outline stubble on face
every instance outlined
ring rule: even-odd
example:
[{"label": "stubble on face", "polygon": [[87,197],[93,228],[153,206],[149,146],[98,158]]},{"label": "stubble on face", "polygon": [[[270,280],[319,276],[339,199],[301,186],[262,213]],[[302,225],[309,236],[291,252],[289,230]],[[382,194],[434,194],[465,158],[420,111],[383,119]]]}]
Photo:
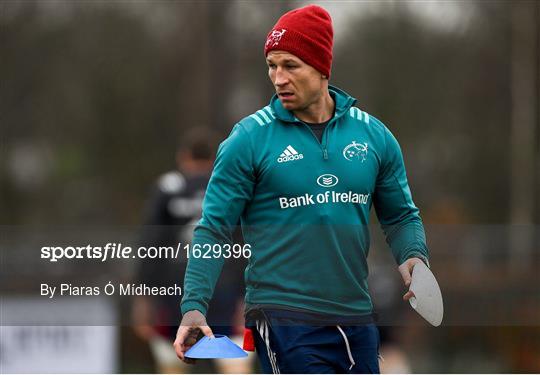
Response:
[{"label": "stubble on face", "polygon": [[300,112],[309,111],[312,106],[320,102],[327,88],[327,80],[321,76],[322,74],[296,56],[286,51],[270,51],[267,56],[268,74],[278,96],[284,108],[295,113]]}]

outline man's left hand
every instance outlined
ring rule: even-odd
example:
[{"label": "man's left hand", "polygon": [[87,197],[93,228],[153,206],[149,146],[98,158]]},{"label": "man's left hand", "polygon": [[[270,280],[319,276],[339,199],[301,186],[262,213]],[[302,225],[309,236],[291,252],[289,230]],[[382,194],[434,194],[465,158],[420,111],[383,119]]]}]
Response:
[{"label": "man's left hand", "polygon": [[[414,265],[418,263],[424,262],[419,258],[414,257],[408,259],[397,268],[402,277],[406,287],[409,288],[412,278],[412,272]],[[414,293],[412,291],[407,291],[404,295],[402,300],[407,301],[412,297],[414,297]]]}]

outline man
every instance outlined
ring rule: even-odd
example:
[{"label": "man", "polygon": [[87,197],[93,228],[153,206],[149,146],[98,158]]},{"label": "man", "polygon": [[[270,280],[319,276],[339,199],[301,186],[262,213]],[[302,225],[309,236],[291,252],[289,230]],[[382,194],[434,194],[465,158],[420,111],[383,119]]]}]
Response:
[{"label": "man", "polygon": [[[176,169],[168,172],[160,176],[145,209],[144,220],[140,242],[145,247],[157,247],[161,246],[176,247],[179,242],[186,244],[191,242],[193,224],[201,217],[202,200],[211,174],[218,137],[207,129],[199,127],[189,130],[184,133],[176,154]],[[170,340],[175,337],[176,327],[172,325],[177,315],[180,296],[134,296],[132,313],[135,333],[149,344],[159,373],[184,373],[186,369],[178,359],[170,345]],[[221,331],[234,335],[236,333],[230,327],[240,304],[234,303],[243,297],[241,274],[242,263],[230,263],[225,271],[226,276],[219,285],[216,297],[229,299],[227,306],[215,312],[223,324]],[[160,258],[142,260],[139,265],[137,277],[139,282],[151,286],[163,286],[167,287],[176,284],[185,267],[184,257],[178,259]],[[249,364],[244,361],[240,363],[217,361],[217,367],[221,373],[230,373],[249,370]],[[219,304],[221,300],[212,301]]]},{"label": "man", "polygon": [[[368,222],[370,209],[374,206],[406,286],[410,284],[412,267],[418,262],[427,261],[428,252],[422,222],[411,197],[400,148],[392,134],[379,120],[354,106],[356,100],[343,91],[329,85],[332,56],[333,34],[331,16],[321,7],[313,5],[291,11],[282,16],[268,35],[264,48],[269,75],[276,92],[269,105],[240,121],[220,147],[203,206],[203,217],[195,231],[194,244],[222,244],[229,241],[232,228],[240,217],[245,241],[253,247],[246,273],[246,325],[253,330],[256,349],[265,372],[284,373],[378,373],[378,333],[372,318],[372,306],[367,287]],[[195,343],[198,334],[213,335],[205,320],[208,303],[223,262],[221,258],[205,259],[191,257],[189,261],[182,304],[183,318],[174,344],[178,357],[186,361],[185,352]],[[408,291],[403,298],[407,300],[413,295]]]}]

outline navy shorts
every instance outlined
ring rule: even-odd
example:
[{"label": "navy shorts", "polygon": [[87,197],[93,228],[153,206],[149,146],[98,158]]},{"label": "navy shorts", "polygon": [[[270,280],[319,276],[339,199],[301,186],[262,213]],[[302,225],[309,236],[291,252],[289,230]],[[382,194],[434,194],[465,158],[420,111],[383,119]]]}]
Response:
[{"label": "navy shorts", "polygon": [[309,319],[311,315],[305,320],[302,313],[279,310],[264,310],[264,313],[247,320],[247,326],[252,329],[257,353],[264,373],[379,373],[378,353],[380,340],[377,326],[372,322],[349,324],[320,324]]}]

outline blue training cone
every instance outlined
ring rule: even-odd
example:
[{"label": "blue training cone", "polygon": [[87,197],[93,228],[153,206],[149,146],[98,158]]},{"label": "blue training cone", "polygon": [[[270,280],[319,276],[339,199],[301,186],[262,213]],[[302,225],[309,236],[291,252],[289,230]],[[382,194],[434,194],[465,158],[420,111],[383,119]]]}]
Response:
[{"label": "blue training cone", "polygon": [[184,354],[186,357],[196,359],[205,359],[228,358],[236,358],[247,357],[248,354],[233,342],[225,335],[217,335],[217,333],[213,339],[206,336],[202,338]]}]

